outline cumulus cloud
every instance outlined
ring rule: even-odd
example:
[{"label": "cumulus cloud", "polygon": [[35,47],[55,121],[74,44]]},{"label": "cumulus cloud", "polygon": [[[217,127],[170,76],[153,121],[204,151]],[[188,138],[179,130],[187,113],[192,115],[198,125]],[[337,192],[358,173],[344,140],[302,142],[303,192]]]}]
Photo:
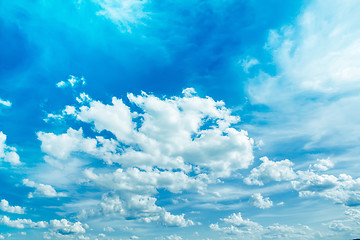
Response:
[{"label": "cumulus cloud", "polygon": [[0,130],[0,160],[2,160],[6,162],[8,162],[12,165],[19,165],[21,164],[19,155],[15,152],[17,151],[15,147],[11,147],[5,144],[7,136],[2,132]]},{"label": "cumulus cloud", "polygon": [[64,160],[69,157],[72,152],[77,151],[91,152],[95,151],[97,143],[96,139],[83,138],[83,133],[82,129],[76,130],[69,128],[66,133],[60,135],[56,135],[52,133],[47,133],[41,132],[37,132],[38,138],[41,142],[41,148],[43,152],[48,154],[48,155],[57,159]]},{"label": "cumulus cloud", "polygon": [[210,225],[210,228],[214,230],[219,230],[227,232],[228,231],[234,233],[250,232],[254,232],[262,230],[262,226],[259,224],[250,220],[251,219],[243,219],[241,214],[240,212],[238,213],[234,213],[227,217],[228,218],[219,219],[222,221],[226,223],[231,225],[231,227],[229,228],[220,228],[219,229],[218,224],[213,225]]},{"label": "cumulus cloud", "polygon": [[48,225],[48,223],[44,221],[34,222],[30,219],[20,219],[12,220],[8,217],[6,216],[2,216],[2,217],[0,220],[1,223],[5,225],[13,228],[17,228],[21,229],[26,228],[46,228]]},{"label": "cumulus cloud", "polygon": [[337,177],[333,175],[323,174],[318,174],[314,172],[307,170],[309,171],[298,171],[297,173],[299,178],[291,182],[295,190],[299,191],[299,195],[302,197],[318,196],[333,200],[334,202],[343,204],[347,206],[356,206],[360,205],[360,193],[359,189],[360,185],[360,178],[354,179],[350,176],[346,174],[341,174]]},{"label": "cumulus cloud", "polygon": [[265,198],[259,193],[255,193],[251,195],[250,203],[254,206],[258,208],[265,209],[265,208],[269,208],[273,206],[273,202],[271,201],[269,197],[265,197]]},{"label": "cumulus cloud", "polygon": [[8,201],[4,199],[2,199],[0,203],[0,209],[5,212],[21,214],[24,214],[25,210],[25,207],[15,206],[10,206]]},{"label": "cumulus cloud", "polygon": [[65,118],[71,118],[91,126],[93,132],[90,137],[85,137],[82,128],[76,130],[69,128],[66,133],[59,134],[38,132],[38,138],[41,142],[41,149],[46,155],[43,159],[53,167],[67,172],[68,164],[74,160],[83,161],[90,157],[104,162],[109,165],[116,165],[116,168],[112,167],[87,168],[80,164],[79,170],[83,169],[83,179],[77,179],[84,184],[98,188],[103,191],[103,198],[99,204],[84,210],[78,215],[84,217],[116,214],[125,218],[135,219],[146,222],[157,222],[169,226],[177,226],[184,227],[194,225],[193,221],[185,219],[185,214],[173,215],[164,208],[156,205],[156,195],[160,189],[168,191],[173,194],[179,194],[185,191],[190,192],[205,193],[208,185],[216,182],[218,178],[226,178],[239,169],[246,169],[253,161],[253,140],[247,136],[247,132],[237,129],[232,126],[240,121],[239,117],[231,115],[231,110],[226,108],[224,102],[216,101],[209,97],[202,98],[197,95],[193,88],[184,89],[182,97],[161,98],[143,93],[137,96],[130,93],[126,96],[130,105],[125,104],[124,100],[113,97],[110,105],[92,99],[84,93],[78,101],[79,106],[67,106],[61,116]]},{"label": "cumulus cloud", "polygon": [[152,222],[158,222],[164,225],[169,226],[174,226],[185,227],[194,225],[193,221],[184,219],[184,214],[180,215],[173,215],[168,212],[163,208],[156,205],[156,198],[149,196],[145,195],[133,194],[109,194],[104,195],[102,200],[99,206],[100,213],[107,216],[121,216],[125,218],[134,218],[147,223]]},{"label": "cumulus cloud", "polygon": [[51,185],[41,184],[41,183],[39,184],[27,179],[23,179],[23,184],[28,187],[35,188],[35,191],[31,193],[29,193],[28,197],[31,198],[35,197],[33,196],[44,197],[63,197],[68,196],[64,193],[60,192],[61,193],[57,192],[56,191]]},{"label": "cumulus cloud", "polygon": [[57,220],[55,219],[50,221],[50,226],[56,231],[61,234],[65,235],[72,234],[76,234],[85,233],[86,231],[83,226],[81,222],[77,222],[73,223],[65,219]]},{"label": "cumulus cloud", "polygon": [[264,185],[264,183],[272,181],[288,181],[296,178],[296,175],[292,168],[294,164],[287,159],[280,161],[276,162],[269,160],[266,156],[261,158],[262,163],[261,165],[251,170],[250,175],[244,179],[244,182],[249,185]]}]

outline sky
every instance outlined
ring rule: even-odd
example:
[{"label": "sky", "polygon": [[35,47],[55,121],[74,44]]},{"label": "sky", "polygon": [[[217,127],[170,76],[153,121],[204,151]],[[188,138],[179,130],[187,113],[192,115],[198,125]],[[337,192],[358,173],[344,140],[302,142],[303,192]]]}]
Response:
[{"label": "sky", "polygon": [[296,0],[292,1],[228,0],[174,1],[138,0],[71,0],[63,1],[27,0],[0,1],[0,239],[71,239],[96,240],[153,239],[157,240],[278,239],[360,239],[360,15],[360,6],[356,0]]}]

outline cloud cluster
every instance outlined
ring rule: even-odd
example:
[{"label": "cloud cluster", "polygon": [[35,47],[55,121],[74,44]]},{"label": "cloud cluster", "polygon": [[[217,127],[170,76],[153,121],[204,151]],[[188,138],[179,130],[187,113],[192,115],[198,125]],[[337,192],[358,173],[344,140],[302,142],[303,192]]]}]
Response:
[{"label": "cloud cluster", "polygon": [[345,174],[341,174],[337,177],[333,175],[323,174],[318,174],[314,172],[310,171],[297,171],[298,179],[291,182],[295,190],[299,191],[299,195],[302,197],[314,196],[318,196],[333,200],[334,202],[343,204],[347,206],[356,206],[360,205],[360,193],[359,189],[360,185],[360,178],[354,179],[349,175]]},{"label": "cloud cluster", "polygon": [[262,239],[266,238],[275,239],[313,239],[312,235],[311,230],[308,226],[304,225],[294,226],[283,225],[276,223],[272,225],[265,227],[259,224],[248,219],[243,219],[241,213],[234,213],[226,218],[219,220],[225,222],[225,226],[219,226],[220,223],[210,224],[210,229],[222,233],[235,236],[234,240],[235,239]]},{"label": "cloud cluster", "polygon": [[10,206],[8,201],[4,199],[2,199],[0,203],[0,209],[5,212],[20,214],[24,214],[25,210],[25,207],[15,206]]},{"label": "cloud cluster", "polygon": [[1,223],[5,225],[13,228],[17,228],[21,229],[26,228],[46,228],[48,225],[48,223],[44,221],[34,222],[30,219],[20,219],[12,220],[8,217],[6,216],[2,216],[2,217],[0,220]]},{"label": "cloud cluster", "polygon": [[65,235],[72,234],[76,234],[85,233],[86,230],[84,228],[81,222],[77,222],[73,223],[65,219],[57,220],[55,219],[50,221],[50,225],[53,229],[61,234]]},{"label": "cloud cluster", "polygon": [[67,237],[71,237],[71,235],[77,235],[82,234],[86,232],[85,228],[89,227],[85,224],[80,223],[82,222],[76,222],[74,223],[64,219],[59,220],[55,219],[49,222],[43,221],[35,222],[30,219],[20,219],[12,220],[7,216],[2,216],[0,219],[0,223],[12,228],[24,229],[25,228],[35,228],[46,229],[46,228],[50,231],[43,236],[54,236],[57,238]]},{"label": "cloud cluster", "polygon": [[[217,178],[227,178],[235,171],[248,168],[253,161],[253,140],[248,137],[246,132],[231,126],[241,120],[235,116],[231,115],[231,110],[227,109],[222,101],[214,101],[211,97],[202,98],[197,96],[194,89],[184,89],[182,97],[160,98],[144,93],[136,96],[131,93],[127,95],[130,107],[122,99],[112,98],[112,104],[105,104],[99,101],[93,100],[83,93],[78,102],[80,106],[67,106],[61,114],[62,118],[71,118],[91,126],[93,131],[92,137],[85,137],[82,128],[76,130],[69,128],[66,133],[60,134],[37,132],[38,138],[41,142],[41,149],[46,154],[45,161],[53,167],[66,172],[67,166],[75,161],[80,161],[78,170],[83,172],[82,183],[104,190],[101,202],[94,208],[80,215],[85,216],[103,214],[108,215],[116,213],[125,218],[135,218],[141,221],[149,222],[156,221],[165,225],[185,227],[195,224],[190,220],[186,220],[183,215],[173,215],[155,204],[156,200],[155,196],[160,188],[174,194],[179,194],[184,191],[204,193],[208,184],[215,182]],[[113,167],[105,168],[84,168],[85,160],[88,156],[97,159],[109,165],[113,165],[117,167],[114,172]]]}]

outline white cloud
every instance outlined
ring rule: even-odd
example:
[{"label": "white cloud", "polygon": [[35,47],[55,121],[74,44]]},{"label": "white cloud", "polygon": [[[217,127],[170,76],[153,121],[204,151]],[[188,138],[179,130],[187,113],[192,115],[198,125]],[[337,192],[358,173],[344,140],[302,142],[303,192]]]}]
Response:
[{"label": "white cloud", "polygon": [[0,160],[2,160],[6,162],[8,162],[12,165],[19,165],[21,164],[19,155],[16,152],[16,148],[8,146],[5,142],[7,137],[4,133],[0,131]]},{"label": "white cloud", "polygon": [[34,222],[30,219],[20,219],[12,220],[8,217],[6,216],[2,216],[2,217],[0,220],[1,223],[5,225],[13,228],[17,228],[21,229],[26,228],[46,228],[48,225],[48,223],[43,221],[35,222]]},{"label": "white cloud", "polygon": [[83,85],[85,85],[86,82],[84,77],[79,78],[72,75],[70,75],[68,79],[66,80],[68,81],[61,81],[56,84],[57,87],[60,88],[64,88],[69,86],[71,87],[75,87],[80,84]]},{"label": "white cloud", "polygon": [[317,159],[317,163],[314,164],[313,167],[318,170],[321,171],[327,171],[329,169],[334,167],[334,163],[328,158],[326,159]]},{"label": "white cloud", "polygon": [[251,170],[250,175],[244,179],[244,182],[249,185],[264,185],[264,183],[271,181],[288,181],[296,178],[296,175],[292,168],[293,163],[287,159],[281,161],[275,162],[270,160],[266,157],[262,157],[260,160],[263,162],[261,165]]},{"label": "white cloud", "polygon": [[11,107],[12,103],[8,100],[4,100],[0,99],[0,105],[2,105],[7,107]]},{"label": "white cloud", "polygon": [[34,182],[27,179],[23,179],[23,184],[26,186],[33,188],[35,188],[35,190],[33,193],[29,193],[28,197],[31,198],[35,196],[42,197],[63,197],[67,196],[65,193],[61,192],[60,193],[55,190],[51,185],[39,184]]},{"label": "white cloud", "polygon": [[195,178],[190,177],[183,172],[160,171],[158,170],[141,171],[136,168],[129,168],[124,171],[123,169],[117,169],[115,172],[107,174],[95,174],[92,169],[86,169],[84,173],[87,178],[96,184],[104,188],[142,194],[153,194],[157,193],[156,189],[164,188],[173,193],[180,193],[184,190],[195,191],[193,190],[204,191],[205,189],[207,180],[206,175],[199,175]]},{"label": "white cloud", "polygon": [[0,209],[5,212],[21,214],[24,214],[25,208],[26,207],[14,206],[10,206],[8,201],[4,199],[2,199],[0,203]]},{"label": "white cloud", "polygon": [[101,214],[109,216],[120,216],[126,218],[134,218],[148,223],[151,222],[158,222],[163,224],[167,226],[174,226],[185,227],[194,225],[193,221],[184,219],[184,214],[180,215],[173,215],[168,212],[163,208],[156,205],[156,198],[144,195],[132,194],[128,194],[122,193],[121,195],[109,194],[104,195],[102,201],[99,206],[100,208]]},{"label": "white cloud", "polygon": [[53,229],[59,233],[64,235],[71,234],[76,234],[85,233],[86,230],[84,228],[81,222],[77,222],[73,223],[65,219],[57,220],[55,219],[50,221],[50,225]]},{"label": "white cloud", "polygon": [[265,197],[265,198],[259,193],[255,193],[251,195],[250,203],[251,201],[252,205],[258,208],[265,209],[265,208],[269,208],[273,206],[273,202],[268,198],[270,197]]},{"label": "white cloud", "polygon": [[360,178],[354,179],[350,176],[346,174],[341,174],[337,177],[333,175],[329,175],[325,174],[320,175],[311,171],[298,171],[297,173],[299,178],[291,182],[295,190],[299,191],[299,195],[302,197],[318,196],[333,200],[334,202],[343,204],[349,206],[356,206],[360,205],[360,193],[359,189],[360,185]]},{"label": "white cloud", "polygon": [[319,237],[314,234],[314,233],[311,228],[306,225],[291,226],[285,225],[281,225],[277,223],[276,223],[265,228],[265,230],[263,234],[263,238],[276,239],[315,239]]},{"label": "white cloud", "polygon": [[259,224],[248,219],[243,219],[240,213],[234,213],[227,218],[221,220],[227,224],[221,227],[218,223],[210,225],[210,229],[230,235],[234,235],[236,237],[233,239],[314,239],[314,233],[308,226],[304,225],[293,226],[283,225],[277,223],[265,227]]},{"label": "white cloud", "polygon": [[132,137],[133,130],[135,125],[132,121],[131,113],[129,107],[126,106],[121,99],[113,97],[112,101],[113,105],[106,105],[98,101],[90,101],[90,107],[82,106],[76,118],[81,121],[90,123],[94,123],[95,129],[99,132],[106,130],[112,132],[116,136],[118,140],[127,143],[131,141]]},{"label": "white cloud", "polygon": [[[71,118],[81,122],[86,123],[93,127],[91,137],[85,137],[82,129],[76,130],[69,128],[66,133],[60,134],[37,132],[38,138],[41,142],[41,149],[46,155],[44,159],[47,165],[62,172],[67,172],[75,168],[68,165],[75,161],[80,162],[75,166],[76,172],[82,172],[83,176],[73,180],[99,189],[103,195],[103,199],[98,205],[94,204],[88,206],[79,213],[79,217],[85,218],[91,216],[114,215],[146,222],[157,222],[167,226],[178,226],[183,227],[195,225],[193,221],[186,219],[184,214],[173,215],[163,207],[159,207],[156,203],[156,196],[159,190],[165,190],[173,194],[180,194],[185,191],[191,194],[198,193],[202,194],[206,192],[208,184],[216,183],[217,179],[230,177],[232,173],[238,170],[247,168],[253,162],[253,140],[247,136],[247,132],[232,127],[240,121],[239,117],[231,115],[231,110],[226,108],[223,101],[215,101],[209,97],[204,98],[198,97],[194,88],[184,89],[182,97],[161,98],[143,93],[138,96],[131,94],[126,95],[131,105],[127,106],[121,99],[113,97],[110,105],[92,99],[84,93],[82,98],[78,102],[80,107],[67,106],[61,115],[65,118]],[[85,168],[89,158],[105,162],[105,167],[93,168]],[[65,181],[57,179],[56,184]]]},{"label": "white cloud", "polygon": [[77,151],[90,152],[94,152],[96,148],[97,140],[88,138],[83,138],[83,133],[82,129],[76,130],[69,128],[66,133],[60,135],[56,135],[52,133],[47,133],[41,132],[37,132],[38,138],[41,142],[41,150],[50,156],[61,160],[65,160],[69,157],[72,152]]},{"label": "white cloud", "polygon": [[234,213],[226,218],[220,220],[228,224],[231,224],[240,228],[245,229],[247,230],[245,231],[250,231],[253,229],[262,229],[262,226],[257,223],[252,221],[249,219],[243,219],[241,213],[239,212],[238,214]]}]

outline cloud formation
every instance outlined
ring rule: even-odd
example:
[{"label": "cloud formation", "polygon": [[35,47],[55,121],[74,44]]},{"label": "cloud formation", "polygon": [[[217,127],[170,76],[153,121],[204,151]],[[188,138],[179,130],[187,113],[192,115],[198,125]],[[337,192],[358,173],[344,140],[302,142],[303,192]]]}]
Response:
[{"label": "cloud formation", "polygon": [[5,212],[20,214],[24,214],[25,212],[26,207],[25,209],[25,207],[15,206],[10,206],[8,201],[4,199],[2,199],[0,203],[0,209]]},{"label": "cloud formation", "polygon": [[36,183],[28,179],[23,179],[23,184],[26,186],[31,188],[35,188],[35,191],[28,194],[28,198],[39,197],[63,197],[68,196],[64,193],[60,192],[56,192],[56,190],[50,185]]},{"label": "cloud formation", "polygon": [[17,151],[15,147],[11,147],[5,144],[7,136],[2,132],[0,130],[0,160],[7,162],[8,162],[12,165],[19,165],[21,164],[19,155],[18,155],[16,151]]},{"label": "cloud formation", "polygon": [[296,178],[296,175],[292,168],[293,163],[287,159],[280,161],[276,162],[269,160],[266,156],[259,159],[262,161],[261,165],[257,167],[252,169],[250,175],[244,179],[244,182],[249,185],[258,185],[260,186],[267,182],[274,181],[287,181]]},{"label": "cloud formation", "polygon": [[273,206],[273,202],[271,201],[269,197],[265,197],[265,198],[259,193],[255,193],[251,195],[250,203],[252,203],[252,205],[258,208],[265,209],[265,208],[269,208]]},{"label": "cloud formation", "polygon": [[[67,164],[76,159],[83,163],[77,166],[83,171],[83,183],[104,190],[100,204],[83,211],[79,216],[83,217],[120,214],[123,218],[133,218],[146,222],[158,222],[168,226],[178,226],[183,227],[195,225],[193,221],[184,219],[185,214],[173,215],[164,208],[157,206],[155,196],[159,190],[166,190],[173,194],[180,194],[185,191],[202,194],[206,191],[207,185],[216,182],[218,178],[225,178],[230,177],[232,172],[249,167],[253,160],[253,140],[247,136],[245,131],[235,129],[232,125],[238,123],[240,119],[231,114],[231,110],[226,108],[222,101],[214,101],[211,97],[202,98],[196,95],[195,89],[184,89],[182,97],[160,98],[144,93],[138,96],[131,94],[127,95],[130,106],[126,105],[122,99],[112,98],[112,104],[105,104],[100,101],[93,100],[85,94],[87,101],[78,101],[79,106],[67,106],[61,114],[62,118],[71,119],[88,124],[92,127],[94,137],[85,137],[82,128],[75,130],[70,127],[66,133],[60,134],[37,132],[38,138],[41,142],[41,149],[46,154],[44,158],[46,162],[54,168],[58,168],[66,172]],[[87,168],[82,165],[88,156],[90,156],[107,164],[110,168]],[[54,190],[52,195],[61,196]],[[111,166],[117,166],[115,170]]]}]

